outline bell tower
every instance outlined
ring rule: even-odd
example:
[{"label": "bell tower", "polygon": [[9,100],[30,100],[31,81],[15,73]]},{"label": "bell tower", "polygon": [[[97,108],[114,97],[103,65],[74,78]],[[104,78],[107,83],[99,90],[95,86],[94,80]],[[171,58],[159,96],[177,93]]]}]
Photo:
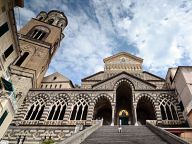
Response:
[{"label": "bell tower", "polygon": [[20,55],[12,65],[10,68],[12,74],[11,78],[16,90],[16,95],[19,105],[21,104],[29,89],[34,88],[38,88],[47,70],[51,60],[55,52],[59,46],[61,41],[64,37],[63,31],[68,23],[67,18],[64,13],[56,10],[53,10],[47,13],[43,11],[38,14],[36,18],[32,18],[18,33],[19,37],[20,49]]}]

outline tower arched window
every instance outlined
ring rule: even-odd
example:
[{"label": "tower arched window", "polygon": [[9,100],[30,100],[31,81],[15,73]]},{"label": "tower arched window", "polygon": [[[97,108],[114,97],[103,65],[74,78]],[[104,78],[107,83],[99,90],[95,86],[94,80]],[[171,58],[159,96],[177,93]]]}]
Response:
[{"label": "tower arched window", "polygon": [[48,28],[44,26],[42,26],[40,25],[35,27],[31,30],[30,30],[28,34],[27,34],[30,38],[39,40],[43,40],[47,37],[50,32],[49,28]]},{"label": "tower arched window", "polygon": [[174,104],[170,102],[170,101],[165,98],[165,99],[162,100],[160,104],[161,113],[162,117],[162,120],[178,120],[178,116],[176,110],[176,106],[174,106]]},{"label": "tower arched window", "polygon": [[21,54],[21,56],[17,61],[15,64],[15,65],[20,66],[21,66],[24,61],[25,61],[29,54],[29,52],[24,52],[22,56]]},{"label": "tower arched window", "polygon": [[52,23],[53,25],[54,20],[55,19],[50,19],[46,22],[51,25]]},{"label": "tower arched window", "polygon": [[71,120],[86,120],[88,108],[88,103],[85,99],[81,98],[83,99],[78,100],[74,106],[73,109],[71,116]]},{"label": "tower arched window", "polygon": [[39,21],[43,20],[43,17],[41,17],[38,19]]},{"label": "tower arched window", "polygon": [[40,99],[38,100],[32,104],[28,112],[27,113],[26,118],[25,116],[25,120],[40,120],[41,117],[43,113],[45,107],[45,103],[43,99]]},{"label": "tower arched window", "polygon": [[61,99],[57,101],[52,107],[48,117],[48,120],[63,120],[65,114],[67,103],[68,102],[64,99]]},{"label": "tower arched window", "polygon": [[42,30],[35,29],[32,34],[31,36],[33,39],[42,40],[46,34],[46,32]]}]

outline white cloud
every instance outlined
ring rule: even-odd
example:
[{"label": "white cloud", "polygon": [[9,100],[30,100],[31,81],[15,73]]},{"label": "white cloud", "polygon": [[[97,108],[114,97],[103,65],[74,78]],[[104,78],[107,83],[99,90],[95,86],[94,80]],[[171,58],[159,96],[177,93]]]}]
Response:
[{"label": "white cloud", "polygon": [[[137,55],[144,59],[144,67],[153,72],[165,75],[168,67],[173,67],[178,65],[189,64],[192,60],[192,1],[168,0],[142,0],[137,1],[133,0],[122,0],[118,1],[98,0],[89,1],[89,14],[82,8],[86,5],[80,5],[79,2],[60,0],[56,2],[53,0],[45,1],[34,0],[30,2],[30,8],[25,8],[20,11],[21,15],[22,21],[28,21],[30,17],[35,17],[34,11],[36,13],[42,10],[48,11],[55,8],[64,11],[68,18],[69,24],[64,31],[65,37],[62,42],[61,45],[51,63],[48,73],[58,71],[69,77],[71,79],[76,83],[80,81],[80,79],[93,73],[103,69],[103,58],[113,54],[116,50],[120,51],[118,46],[121,45],[115,39],[123,38],[127,43],[127,45],[132,45],[137,48]],[[87,5],[84,9],[88,9]],[[187,56],[188,60],[184,60]],[[127,50],[127,52],[133,52]]]},{"label": "white cloud", "polygon": [[18,31],[21,27],[23,27],[25,23],[31,19],[32,17],[36,17],[36,14],[31,10],[24,7],[25,8],[21,8],[18,7],[14,8],[14,11],[16,16],[17,22],[17,27]]},{"label": "white cloud", "polygon": [[[173,1],[166,0],[142,1],[130,1],[126,4],[122,4],[126,1],[122,0],[123,1],[119,1],[104,5],[99,5],[103,8],[96,8],[101,12],[96,17],[102,17],[102,13],[109,11],[112,15],[113,28],[117,33],[117,35],[125,37],[127,39],[127,43],[131,43],[131,44],[136,46],[138,50],[138,55],[144,59],[144,66],[150,70],[157,73],[162,73],[162,71],[166,72],[167,68],[178,65],[185,64],[183,61],[184,55],[190,55],[190,61],[192,61],[192,43],[191,39],[192,35],[192,14],[191,10],[192,6],[192,1],[181,1],[177,0]],[[99,2],[95,0],[96,5],[97,7]],[[126,17],[122,17],[121,13],[123,13]],[[130,19],[129,13],[133,15]],[[129,12],[127,17],[126,15],[127,10]]]}]

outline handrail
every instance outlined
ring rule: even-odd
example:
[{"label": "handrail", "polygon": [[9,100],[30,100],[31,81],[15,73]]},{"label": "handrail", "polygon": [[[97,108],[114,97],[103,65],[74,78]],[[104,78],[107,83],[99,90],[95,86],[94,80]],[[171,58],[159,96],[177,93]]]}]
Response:
[{"label": "handrail", "polygon": [[152,124],[147,120],[146,122],[146,126],[152,131],[162,138],[163,139],[169,143],[174,144],[190,144],[179,137],[163,129]]},{"label": "handrail", "polygon": [[89,127],[84,130],[79,132],[68,138],[67,138],[63,141],[57,144],[79,144],[92,133],[98,129],[98,128],[102,126],[103,122],[103,120],[98,120],[98,124],[97,122],[96,124]]}]

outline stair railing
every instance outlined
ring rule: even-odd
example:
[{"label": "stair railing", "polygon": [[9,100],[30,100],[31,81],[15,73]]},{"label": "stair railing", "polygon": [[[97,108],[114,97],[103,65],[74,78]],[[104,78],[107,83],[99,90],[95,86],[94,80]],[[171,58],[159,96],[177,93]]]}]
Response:
[{"label": "stair railing", "polygon": [[70,137],[66,138],[64,141],[57,143],[60,144],[79,144],[84,141],[87,137],[95,131],[102,126],[103,122],[103,120],[97,120],[97,122],[93,125],[89,127],[84,129],[83,131],[80,131],[76,133]]},{"label": "stair railing", "polygon": [[165,130],[160,127],[158,127],[150,123],[151,122],[147,120],[146,122],[146,126],[153,132],[169,143],[172,144],[190,144],[179,137]]}]

